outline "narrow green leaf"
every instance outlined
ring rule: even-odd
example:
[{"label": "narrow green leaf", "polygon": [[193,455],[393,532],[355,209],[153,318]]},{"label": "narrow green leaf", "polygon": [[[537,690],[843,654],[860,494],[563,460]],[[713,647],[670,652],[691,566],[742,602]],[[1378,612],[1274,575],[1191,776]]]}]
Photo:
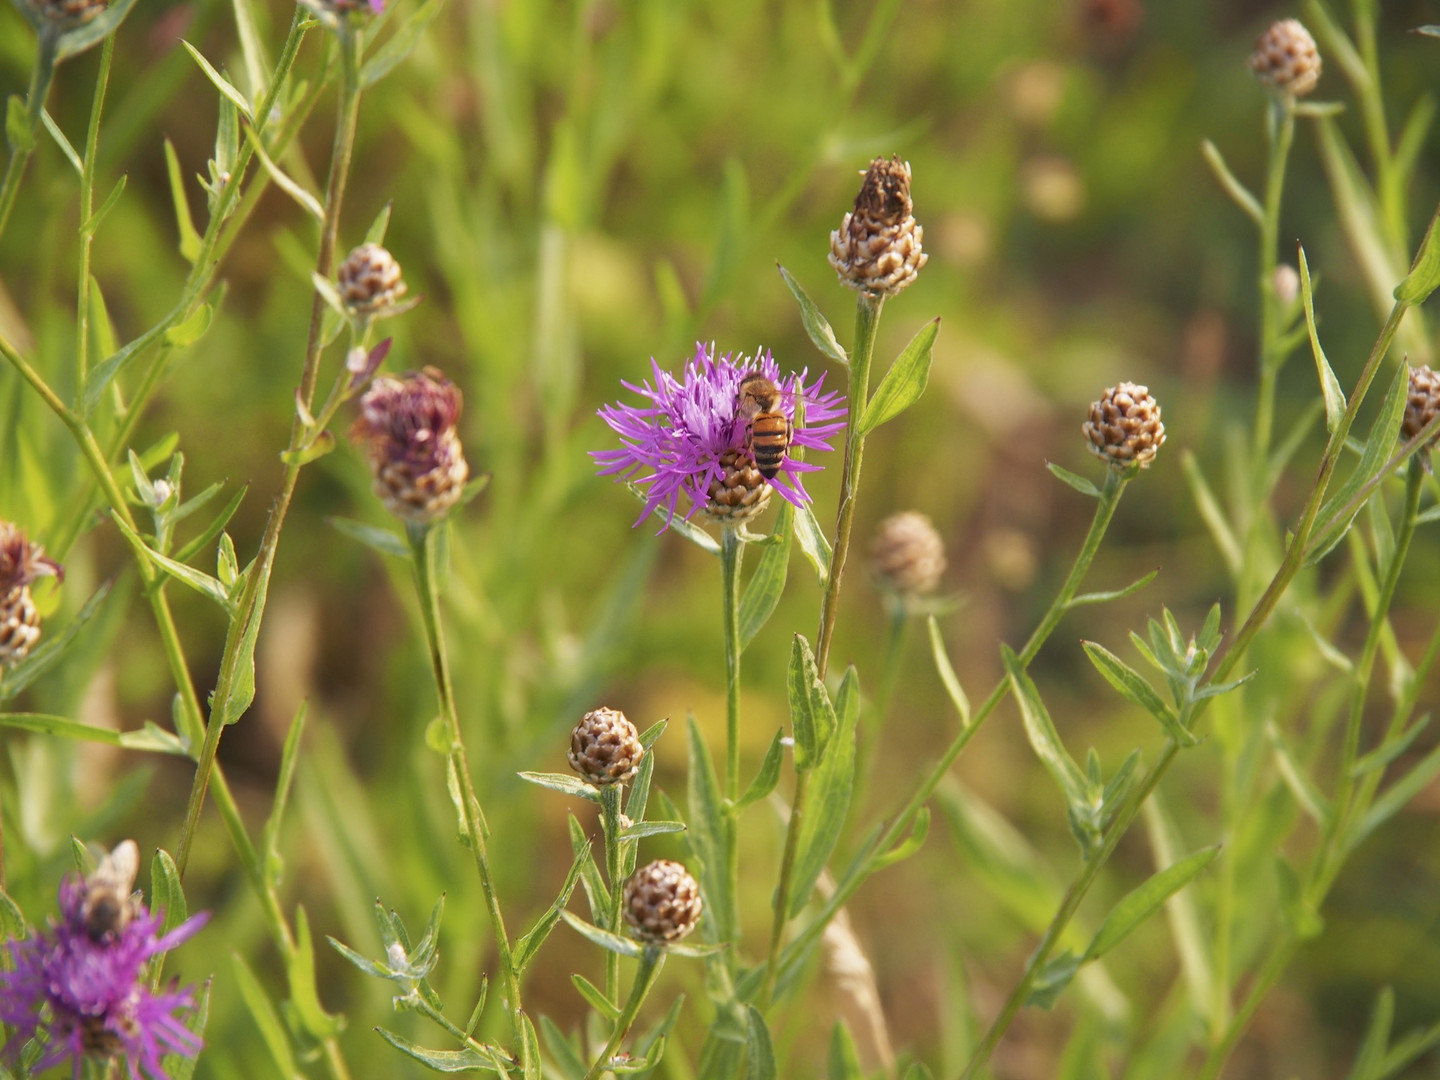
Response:
[{"label": "narrow green leaf", "polygon": [[522,1080],[541,1080],[541,1055],[538,1036],[534,1026],[527,1015],[523,1011],[519,1013],[521,1045]]},{"label": "narrow green leaf", "polygon": [[737,811],[768,796],[776,788],[781,773],[784,751],[784,728],[778,730],[771,743],[756,775],[735,806]]},{"label": "narrow green leaf", "polygon": [[361,88],[367,88],[373,85],[406,59],[413,51],[422,39],[424,32],[440,12],[444,0],[426,0],[417,9],[407,12],[400,28],[365,60],[360,73]]},{"label": "narrow green leaf", "polygon": [[110,193],[102,203],[82,225],[80,231],[82,236],[87,237],[93,236],[104,219],[119,201],[127,186],[128,174],[122,174],[112,188]]},{"label": "narrow green leaf", "polygon": [[1352,777],[1359,778],[1370,772],[1386,767],[1407,750],[1413,743],[1415,739],[1428,725],[1431,715],[1427,713],[1405,730],[1359,758],[1352,767],[1351,772]]},{"label": "narrow green leaf", "polygon": [[411,557],[411,548],[404,538],[391,530],[370,525],[351,519],[335,516],[327,516],[326,522],[345,536],[364,544],[385,555],[397,558],[407,559]]},{"label": "narrow green leaf", "polygon": [[0,937],[7,941],[28,937],[29,933],[23,912],[11,897],[0,888]]},{"label": "narrow green leaf", "polygon": [[1052,462],[1046,462],[1046,469],[1063,482],[1081,494],[1094,498],[1099,498],[1101,492],[1091,481]]},{"label": "narrow green leaf", "polygon": [[687,827],[683,822],[675,820],[657,820],[637,822],[624,828],[619,833],[620,838],[624,840],[638,840],[660,835],[665,835],[685,832]]},{"label": "narrow green leaf", "polygon": [[260,1032],[261,1038],[279,1072],[283,1077],[290,1078],[299,1075],[294,1057],[282,1022],[277,1011],[263,988],[240,955],[236,953],[232,957],[237,982],[243,999]]},{"label": "narrow green leaf", "polygon": [[1393,295],[1396,301],[1414,306],[1422,303],[1440,284],[1440,238],[1437,234],[1436,224],[1440,221],[1440,208],[1437,208],[1421,241],[1408,274],[1395,288]]},{"label": "narrow green leaf", "polygon": [[442,1073],[454,1073],[480,1071],[494,1072],[502,1076],[509,1076],[508,1070],[499,1063],[509,1060],[509,1055],[499,1047],[485,1046],[488,1053],[483,1054],[471,1046],[459,1051],[434,1050],[418,1046],[399,1035],[377,1026],[374,1030],[389,1044],[407,1056],[434,1071]]},{"label": "narrow green leaf", "polygon": [[[1214,973],[1211,964],[1211,950],[1207,933],[1203,930],[1194,896],[1182,890],[1174,893],[1166,903],[1166,915],[1195,1014],[1205,1018],[1216,1010],[1214,995]],[[1181,844],[1179,832],[1166,808],[1164,799],[1159,791],[1154,791],[1144,802],[1142,808],[1153,858],[1157,868],[1175,864]]]},{"label": "narrow green leaf", "polygon": [[596,987],[581,975],[577,974],[571,974],[571,981],[581,995],[600,1015],[613,1022],[620,1017],[622,1010],[619,1006],[609,1001],[601,990]]},{"label": "narrow green leaf", "polygon": [[1049,960],[1041,970],[1033,985],[1025,1004],[1047,1010],[1051,1009],[1078,972],[1083,960],[1067,949]]},{"label": "narrow green leaf", "polygon": [[1297,248],[1304,314],[1308,336],[1321,387],[1325,407],[1327,431],[1333,432],[1346,408],[1346,398],[1318,339],[1314,312],[1312,283],[1303,246]]},{"label": "narrow green leaf", "polygon": [[642,955],[644,948],[639,942],[611,933],[580,919],[568,911],[562,911],[561,916],[567,924],[593,943],[608,951],[627,957],[638,958]]},{"label": "narrow green leaf", "polygon": [[65,738],[93,742],[137,751],[189,756],[186,744],[176,736],[149,721],[139,730],[121,731],[89,725],[60,716],[34,713],[0,713],[0,727],[10,728]]},{"label": "narrow green leaf", "polygon": [[688,718],[688,781],[689,823],[688,840],[703,865],[699,876],[704,894],[707,913],[714,922],[717,940],[732,940],[734,933],[734,901],[730,893],[725,861],[725,827],[722,797],[711,757],[693,713]]},{"label": "narrow green leaf", "polygon": [[1207,139],[1201,142],[1202,155],[1214,174],[1222,189],[1257,226],[1264,226],[1264,212],[1258,200],[1231,172],[1225,162],[1221,153],[1214,143]]},{"label": "narrow green leaf", "polygon": [[752,1005],[747,1005],[747,1047],[745,1080],[775,1080],[778,1075],[777,1066],[769,1033],[763,1015]]},{"label": "narrow green leaf", "polygon": [[1060,787],[1071,809],[1088,806],[1087,784],[1084,775],[1064,747],[1034,684],[1022,668],[1013,650],[1006,646],[1002,649],[1002,659],[1017,702],[1020,707],[1028,739],[1037,755]]},{"label": "narrow green leaf", "polygon": [[788,568],[792,530],[793,506],[786,501],[777,517],[774,531],[775,541],[766,545],[741,600],[739,614],[740,641],[742,651],[750,644],[772,615],[783,593]]},{"label": "narrow green leaf", "polygon": [[167,933],[188,919],[188,907],[184,895],[178,868],[169,854],[162,849],[157,849],[151,861],[150,872],[151,887],[150,904],[152,910],[164,911],[161,934]]},{"label": "narrow green leaf", "polygon": [[1082,594],[1071,599],[1066,608],[1071,609],[1083,606],[1109,602],[1136,594],[1152,583],[1158,574],[1159,570],[1154,570],[1121,589],[1104,591]]},{"label": "narrow green leaf", "polygon": [[942,683],[960,718],[962,728],[968,728],[971,720],[971,707],[968,699],[950,661],[947,649],[941,635],[938,622],[933,614],[926,618],[933,660]]},{"label": "narrow green leaf", "polygon": [[325,216],[323,207],[319,199],[291,178],[273,162],[253,128],[247,125],[244,130],[246,138],[250,142],[255,155],[275,184],[316,220],[323,223]]},{"label": "narrow green leaf", "polygon": [[[832,713],[827,723],[837,726],[823,743],[811,776],[808,804],[798,835],[788,915],[794,918],[806,906],[817,881],[827,865],[842,832],[850,805],[855,777],[855,746],[859,709],[858,678],[851,667],[845,677],[855,684],[846,699],[855,704],[843,710],[838,720]],[[823,698],[826,692],[816,677],[814,687]],[[823,702],[824,709],[830,709],[828,699]]]},{"label": "narrow green leaf", "polygon": [[1440,773],[1440,746],[1437,746],[1372,804],[1369,810],[1355,827],[1348,844],[1352,848],[1360,843],[1373,831],[1397,813],[1406,805]]},{"label": "narrow green leaf", "polygon": [[778,262],[777,267],[784,282],[794,297],[800,310],[803,325],[811,341],[824,356],[842,365],[848,365],[848,356],[845,350],[839,343],[829,323],[796,279]]},{"label": "narrow green leaf", "polygon": [[843,1019],[839,1019],[833,1026],[829,1049],[826,1080],[866,1080],[853,1039]]},{"label": "narrow green leaf", "polygon": [[1279,773],[1299,806],[1324,830],[1328,830],[1332,816],[1331,804],[1310,779],[1292,755],[1281,731],[1272,720],[1266,723],[1266,733],[1270,740]]},{"label": "narrow green leaf", "polygon": [[167,575],[215,601],[229,614],[233,612],[233,606],[228,591],[218,579],[167,557],[155,551],[113,511],[110,516],[137,554]]},{"label": "narrow green leaf", "polygon": [[42,108],[41,115],[42,124],[65,156],[78,176],[84,176],[84,166],[78,154],[71,143],[46,110]]},{"label": "narrow green leaf", "polygon": [[178,233],[178,249],[186,261],[193,264],[201,251],[202,243],[201,238],[194,225],[184,187],[184,177],[177,154],[171,141],[166,137],[163,144]]},{"label": "narrow green leaf", "polygon": [[787,680],[792,722],[795,739],[795,768],[801,772],[813,767],[823,753],[836,725],[836,719],[828,694],[820,680],[811,648],[803,636],[798,634],[794,636]]},{"label": "narrow green leaf", "polygon": [[856,431],[863,436],[898,415],[919,399],[927,386],[934,345],[941,324],[938,317],[926,324],[909,342],[888,370],[866,406]]},{"label": "narrow green leaf", "polygon": [[577,1046],[549,1017],[542,1015],[540,1019],[540,1029],[544,1043],[559,1080],[583,1080],[587,1069],[581,1057]]},{"label": "narrow green leaf", "polygon": [[229,99],[246,119],[253,122],[253,113],[249,103],[236,87],[209,63],[207,59],[187,41],[181,38],[181,43],[210,81],[222,95]]},{"label": "narrow green leaf", "polygon": [[56,56],[57,62],[65,60],[91,47],[113,33],[128,14],[135,0],[113,0],[105,10],[85,24],[67,31],[61,37]]},{"label": "narrow green leaf", "polygon": [[1238,541],[1194,454],[1188,448],[1182,452],[1181,462],[1183,471],[1197,509],[1225,563],[1232,576],[1237,575],[1243,563],[1243,555]]},{"label": "narrow green leaf", "polygon": [[183,322],[167,330],[163,336],[163,342],[174,348],[185,348],[200,340],[208,330],[213,320],[213,310],[209,304],[202,304]]},{"label": "narrow green leaf", "polygon": [[578,858],[583,852],[581,879],[590,907],[592,918],[601,921],[607,919],[611,901],[610,893],[594,859],[591,843],[577,819],[571,813],[568,822],[572,850]]},{"label": "narrow green leaf", "polygon": [[[715,538],[699,526],[692,523],[677,515],[672,517],[664,506],[656,506],[651,515],[662,523],[662,528],[657,531],[656,535],[668,530],[679,534],[710,554],[719,556],[721,548]],[[643,491],[633,483],[627,482],[626,487],[633,495],[643,503],[647,498]]]},{"label": "narrow green leaf", "polygon": [[16,93],[7,97],[6,108],[6,125],[7,141],[13,153],[32,153],[35,145],[34,131],[30,128],[26,106],[23,98]]},{"label": "narrow green leaf", "polygon": [[1167,899],[1199,875],[1219,853],[1220,845],[1214,845],[1191,854],[1158,872],[1119,901],[1106,916],[1087,949],[1084,958],[1087,962],[1099,958],[1117,945],[1164,904]]},{"label": "narrow green leaf", "polygon": [[[240,506],[249,487],[241,487],[220,512],[203,531],[176,551],[173,557],[179,562],[186,563],[224,532],[225,528]],[[201,497],[197,495],[196,500],[190,500],[181,508],[177,510],[177,520],[191,512],[192,505]],[[218,492],[220,485],[211,485]]]},{"label": "narrow green leaf", "polygon": [[795,516],[794,526],[796,539],[802,552],[817,572],[819,583],[822,588],[826,587],[829,577],[829,569],[832,556],[831,547],[818,521],[815,517],[811,505],[807,503]]},{"label": "narrow green leaf", "polygon": [[1392,1030],[1394,1014],[1394,994],[1390,987],[1384,987],[1377,996],[1365,1036],[1356,1055],[1355,1063],[1347,1080],[1379,1080],[1383,1076],[1382,1069]]},{"label": "narrow green leaf", "polygon": [[1199,741],[1181,722],[1179,717],[1142,676],[1101,645],[1090,641],[1082,641],[1082,648],[1095,667],[1111,686],[1125,698],[1151,714],[1181,746],[1193,746]]},{"label": "narrow green leaf", "polygon": [[296,945],[287,963],[291,1006],[306,1032],[317,1040],[335,1037],[344,1028],[343,1018],[327,1013],[320,1004],[317,989],[313,947],[306,909],[301,905],[296,908]]},{"label": "narrow green leaf", "polygon": [[928,808],[922,806],[916,813],[909,833],[905,838],[898,842],[888,851],[874,856],[871,862],[871,872],[876,872],[910,857],[921,849],[927,839],[931,816]]}]

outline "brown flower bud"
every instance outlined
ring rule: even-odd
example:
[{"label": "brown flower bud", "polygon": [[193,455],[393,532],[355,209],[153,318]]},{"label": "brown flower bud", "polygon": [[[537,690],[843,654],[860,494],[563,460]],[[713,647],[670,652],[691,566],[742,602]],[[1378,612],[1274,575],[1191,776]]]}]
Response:
[{"label": "brown flower bud", "polygon": [[[1410,369],[1409,375],[1408,396],[1401,427],[1401,437],[1407,441],[1416,437],[1440,412],[1440,375],[1427,366]],[[1428,451],[1440,438],[1440,432],[1431,435],[1423,450]]]},{"label": "brown flower bud", "polygon": [[438,520],[456,504],[470,473],[455,426],[463,406],[461,391],[432,366],[399,378],[384,376],[376,378],[361,399],[361,414],[351,431],[354,438],[367,440],[375,491],[392,514],[406,521],[424,524]]},{"label": "brown flower bud", "polygon": [[645,750],[639,739],[637,730],[621,711],[609,708],[600,708],[586,713],[572,731],[568,759],[572,768],[589,783],[598,786],[628,781],[635,775]]},{"label": "brown flower bud", "polygon": [[1259,38],[1249,60],[1249,66],[1261,82],[1282,92],[1298,97],[1308,94],[1315,88],[1322,70],[1322,63],[1313,37],[1297,19],[1285,19],[1273,23]]},{"label": "brown flower bud", "polygon": [[1116,468],[1126,469],[1133,465],[1148,466],[1166,438],[1159,406],[1146,387],[1126,382],[1106,390],[1101,400],[1091,404],[1089,419],[1082,428],[1092,451]]},{"label": "brown flower bud", "polygon": [[664,859],[653,861],[637,871],[624,885],[623,908],[625,918],[640,939],[653,944],[664,944],[678,941],[693,931],[703,910],[703,904],[698,884],[681,863]]},{"label": "brown flower bud", "polygon": [[888,517],[880,524],[871,548],[871,570],[883,588],[907,596],[922,596],[934,592],[946,567],[944,544],[929,518],[919,512],[905,512]]},{"label": "brown flower bud", "polygon": [[36,6],[44,18],[52,22],[75,26],[89,22],[108,7],[109,0],[38,0]]},{"label": "brown flower bud", "polygon": [[760,515],[769,505],[772,489],[748,452],[743,450],[729,450],[720,457],[719,463],[724,471],[721,478],[711,481],[708,488],[708,500],[698,511],[705,519],[720,524],[736,525]]},{"label": "brown flower bud", "polygon": [[387,249],[375,243],[365,243],[351,251],[338,270],[337,281],[339,293],[347,308],[357,314],[369,314],[394,305],[407,290],[399,264]]},{"label": "brown flower bud", "polygon": [[922,250],[923,229],[915,222],[910,190],[911,172],[909,164],[894,158],[874,158],[868,170],[852,211],[846,214],[839,229],[831,233],[830,263],[845,284],[875,295],[894,295],[910,284],[929,258]]}]

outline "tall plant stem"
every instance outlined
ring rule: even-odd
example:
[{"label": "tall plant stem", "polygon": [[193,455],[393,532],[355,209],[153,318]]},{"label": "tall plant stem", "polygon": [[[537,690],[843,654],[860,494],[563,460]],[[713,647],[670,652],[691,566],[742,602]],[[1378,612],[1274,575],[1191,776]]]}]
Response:
[{"label": "tall plant stem", "polygon": [[[734,807],[739,798],[740,740],[739,728],[741,655],[743,650],[739,629],[740,575],[744,543],[737,528],[726,525],[721,531],[722,602],[726,672],[726,757],[725,790],[729,806]],[[738,814],[732,811],[726,814],[724,821],[724,872],[732,909],[725,914],[728,925],[739,932],[739,867]],[[734,951],[730,950],[729,959],[733,962]]]},{"label": "tall plant stem", "polygon": [[[1285,358],[1279,348],[1279,303],[1274,284],[1278,260],[1279,221],[1285,174],[1295,129],[1294,99],[1288,95],[1272,96],[1266,125],[1268,154],[1264,209],[1259,242],[1261,325],[1258,395],[1252,468],[1253,497],[1258,501],[1264,494],[1259,488],[1265,475],[1274,422],[1276,383]],[[1252,520],[1252,533],[1257,526]]]},{"label": "tall plant stem", "polygon": [[607,1067],[618,1050],[663,966],[666,954],[660,947],[646,946],[640,958],[629,996],[620,1016],[615,1021],[611,1036],[601,1053],[587,1071],[584,1080],[598,1080],[607,1071]]},{"label": "tall plant stem", "polygon": [[[253,661],[253,651],[264,609],[280,535],[303,465],[293,456],[308,435],[306,427],[297,412],[293,425],[281,489],[271,510],[260,548],[246,579],[236,614],[231,621],[213,699],[176,858],[177,867],[183,875],[188,861],[220,739],[242,670]],[[341,59],[337,109],[338,114],[316,272],[327,279],[332,273],[340,215],[354,143],[360,96],[359,78],[360,32],[345,21],[336,37]],[[322,348],[323,300],[317,291],[313,301],[308,342],[301,377],[301,397],[308,411],[313,399]]]},{"label": "tall plant stem", "polygon": [[[815,654],[820,679],[825,679],[838,611],[839,594],[850,543],[865,438],[857,426],[868,402],[868,387],[874,347],[884,296],[861,291],[857,298],[854,339],[847,374],[847,404],[844,457],[835,538],[832,548]],[[775,898],[764,980],[759,998],[761,1010],[768,1006],[774,990],[780,952],[789,907],[799,840],[809,788],[807,771],[797,773]]]},{"label": "tall plant stem", "polygon": [[[1409,305],[1397,301],[1373,347],[1346,408],[1327,443],[1316,478],[1282,564],[1217,665],[1212,681],[1220,684],[1232,672],[1270,616],[1303,563],[1315,520],[1352,424]],[[1035,952],[1030,956],[1024,975],[976,1052],[964,1076],[969,1077],[982,1067],[1032,988],[1036,979],[1091,885],[1128,828],[1145,797],[1154,790],[1176,757],[1178,746],[1172,741],[1134,790],[1106,832],[1102,844],[1073,883]],[[1200,701],[1191,714],[1192,727],[1202,717],[1214,697]],[[1249,1020],[1243,1008],[1232,1022],[1232,1026]]]},{"label": "tall plant stem", "polygon": [[521,1004],[518,976],[514,968],[513,955],[501,912],[490,864],[481,809],[474,788],[456,705],[440,617],[434,551],[438,528],[429,526],[411,526],[410,537],[421,610],[441,712],[448,741],[448,767],[459,790],[461,819],[466,843],[472,853],[495,939],[507,1011],[513,1034],[519,1037]]},{"label": "tall plant stem", "polygon": [[45,100],[54,75],[60,38],[58,28],[52,24],[47,24],[40,30],[37,53],[26,98],[24,125],[26,137],[20,145],[11,147],[11,155],[0,183],[0,236],[3,234],[15,201],[22,177],[38,137]]},{"label": "tall plant stem", "polygon": [[[899,842],[966,746],[1010,690],[1009,679],[1002,679],[948,746],[913,794],[880,834],[860,852],[815,917],[801,930],[792,946],[795,955],[802,956],[823,933],[830,919],[863,885],[875,860],[885,855]],[[1017,657],[1021,668],[1028,667],[1068,610],[1097,553],[1130,477],[1108,469],[1091,525],[1064,583]]]},{"label": "tall plant stem", "polygon": [[[608,784],[601,789],[602,824],[605,847],[606,873],[611,896],[605,928],[612,933],[619,933],[623,901],[622,865],[623,861],[621,811],[622,784]],[[606,997],[613,1002],[619,991],[619,956],[616,952],[606,951]]]},{"label": "tall plant stem", "polygon": [[[1319,908],[1332,887],[1353,842],[1353,829],[1370,805],[1384,770],[1372,770],[1357,786],[1353,770],[1359,755],[1360,722],[1369,693],[1374,661],[1417,522],[1423,468],[1420,456],[1412,457],[1407,473],[1404,509],[1390,562],[1376,600],[1360,655],[1353,667],[1354,685],[1339,769],[1339,783],[1322,843],[1314,858],[1305,890],[1304,905],[1313,911]],[[1203,1080],[1216,1080],[1263,1000],[1287,970],[1303,941],[1292,929],[1272,945],[1241,1004],[1212,1047],[1198,1076]],[[1395,709],[1384,740],[1388,742],[1399,734],[1414,704],[1403,702]]]}]

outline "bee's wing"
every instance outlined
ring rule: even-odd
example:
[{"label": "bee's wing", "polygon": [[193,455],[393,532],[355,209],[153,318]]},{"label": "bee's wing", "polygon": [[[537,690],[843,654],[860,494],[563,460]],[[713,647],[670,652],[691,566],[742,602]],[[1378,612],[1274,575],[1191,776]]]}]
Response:
[{"label": "bee's wing", "polygon": [[139,853],[138,846],[133,840],[127,839],[115,847],[112,851],[102,858],[91,879],[95,883],[102,883],[112,886],[123,895],[131,892],[138,874],[139,866]]}]

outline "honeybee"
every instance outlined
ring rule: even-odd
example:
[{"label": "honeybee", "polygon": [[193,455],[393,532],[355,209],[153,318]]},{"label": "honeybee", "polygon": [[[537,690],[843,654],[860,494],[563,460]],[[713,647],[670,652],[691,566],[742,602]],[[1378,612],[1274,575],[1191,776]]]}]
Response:
[{"label": "honeybee", "polygon": [[740,381],[737,393],[737,415],[746,420],[746,445],[758,469],[767,480],[773,479],[782,466],[786,452],[793,439],[794,431],[793,423],[780,409],[781,391],[773,382],[758,372],[751,372]]},{"label": "honeybee", "polygon": [[134,840],[125,840],[101,858],[97,867],[85,880],[85,891],[80,913],[83,927],[92,941],[101,942],[119,935],[131,921],[137,906],[133,891],[139,867],[139,850]]}]

